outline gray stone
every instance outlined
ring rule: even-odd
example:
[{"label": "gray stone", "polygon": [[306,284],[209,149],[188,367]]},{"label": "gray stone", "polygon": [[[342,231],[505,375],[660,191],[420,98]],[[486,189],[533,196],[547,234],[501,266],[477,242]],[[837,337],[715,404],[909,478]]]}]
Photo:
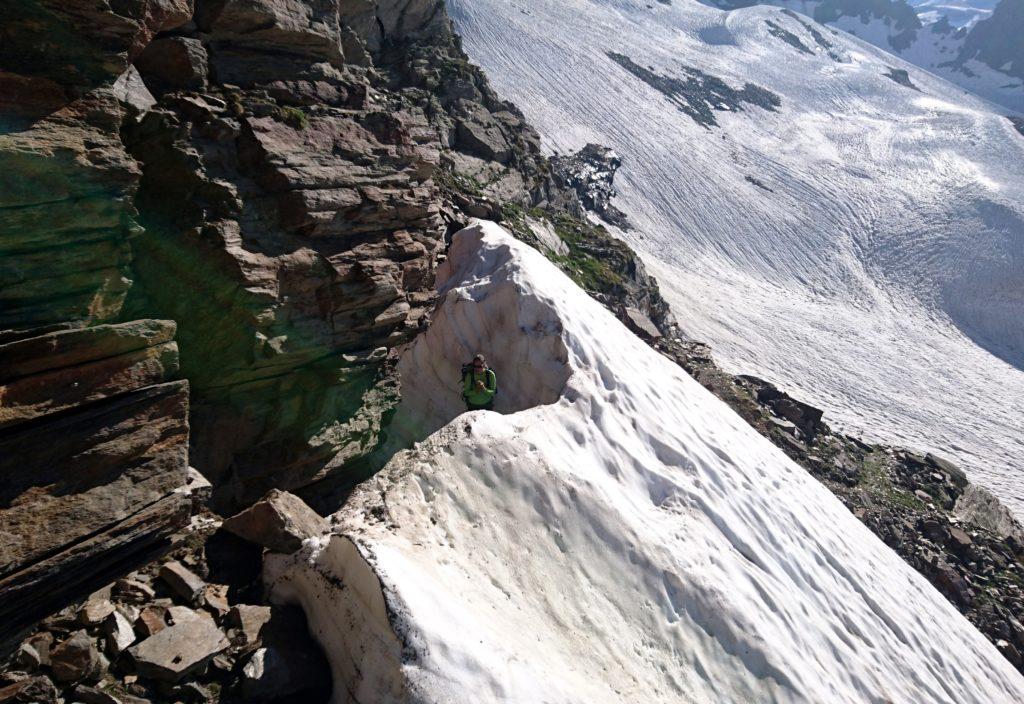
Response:
[{"label": "gray stone", "polygon": [[54,638],[52,634],[44,631],[34,635],[27,639],[27,643],[33,647],[40,659],[41,664],[47,666],[51,665],[50,654]]},{"label": "gray stone", "polygon": [[204,592],[205,582],[198,576],[176,561],[171,561],[160,566],[159,576],[175,593],[190,603],[196,603]]},{"label": "gray stone", "polygon": [[956,486],[960,488],[966,487],[968,483],[967,478],[963,471],[951,462],[935,455],[931,454],[927,454],[924,459],[931,466],[945,473]]},{"label": "gray stone", "polygon": [[237,629],[246,646],[254,646],[260,643],[260,635],[263,628],[271,619],[271,608],[267,606],[241,604],[234,606],[228,614],[228,623]]},{"label": "gray stone", "polygon": [[230,643],[209,617],[178,607],[173,607],[174,624],[128,649],[140,676],[171,683],[177,682],[190,673],[200,669],[215,656],[229,647]]},{"label": "gray stone", "polygon": [[133,579],[125,578],[117,581],[114,586],[114,590],[121,598],[130,600],[136,603],[141,603],[153,599],[156,595],[154,590],[146,583]]},{"label": "gray stone", "polygon": [[218,584],[207,584],[204,589],[203,604],[212,612],[221,618],[227,615],[231,608],[228,599],[228,595],[229,589],[228,585]]},{"label": "gray stone", "polygon": [[95,680],[101,675],[105,663],[93,640],[86,631],[82,630],[74,633],[54,648],[50,653],[52,673],[59,682],[73,682],[81,680]]},{"label": "gray stone", "polygon": [[776,428],[788,434],[792,435],[797,432],[797,426],[792,422],[772,415],[769,419],[769,423]]},{"label": "gray stone", "polygon": [[85,626],[96,626],[104,622],[115,610],[114,604],[107,599],[99,598],[89,598],[78,611],[78,622]]},{"label": "gray stone", "polygon": [[642,337],[649,340],[655,340],[661,337],[661,333],[648,316],[638,309],[631,307],[625,307],[623,311],[622,320],[629,328]]},{"label": "gray stone", "polygon": [[156,104],[156,100],[145,84],[137,69],[133,66],[129,66],[127,71],[119,77],[112,87],[115,97],[123,104],[129,106],[138,113],[146,112]]},{"label": "gray stone", "polygon": [[34,670],[41,666],[42,662],[42,658],[34,646],[27,642],[21,644],[15,654],[15,661],[18,666],[30,670]]},{"label": "gray stone", "polygon": [[136,632],[142,637],[147,638],[160,632],[167,627],[166,618],[166,609],[158,605],[149,605],[142,609],[134,625]]},{"label": "gray stone", "polygon": [[1024,545],[1024,529],[1010,512],[992,493],[977,484],[971,484],[966,487],[953,508],[953,514],[962,521],[991,532],[1003,538],[1012,538],[1019,544]]},{"label": "gray stone", "polygon": [[954,552],[958,552],[970,547],[973,543],[972,538],[963,530],[957,527],[952,527],[949,532],[952,546]]},{"label": "gray stone", "polygon": [[263,499],[244,511],[224,521],[223,527],[235,535],[275,552],[292,553],[300,548],[303,540],[323,535],[330,531],[329,523],[295,495],[272,489]]},{"label": "gray stone", "polygon": [[108,653],[113,657],[117,656],[135,642],[136,638],[131,621],[121,613],[115,610],[104,623]]}]

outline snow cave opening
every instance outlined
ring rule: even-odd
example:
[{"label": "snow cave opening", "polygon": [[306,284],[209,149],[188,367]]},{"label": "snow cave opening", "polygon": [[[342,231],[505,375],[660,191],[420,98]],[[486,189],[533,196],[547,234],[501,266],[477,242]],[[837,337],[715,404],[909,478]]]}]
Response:
[{"label": "snow cave opening", "polygon": [[[497,377],[498,388],[493,412],[508,414],[559,401],[572,374],[556,304],[523,287],[516,271],[508,266],[508,253],[479,247],[485,225],[478,222],[459,232],[437,274],[439,298],[430,327],[411,344],[397,364],[402,380],[402,400],[389,429],[389,451],[419,442],[467,410],[462,397],[461,366],[478,353],[484,354]],[[495,258],[495,267],[481,267],[481,256]],[[486,276],[474,275],[473,271],[490,271]]]}]

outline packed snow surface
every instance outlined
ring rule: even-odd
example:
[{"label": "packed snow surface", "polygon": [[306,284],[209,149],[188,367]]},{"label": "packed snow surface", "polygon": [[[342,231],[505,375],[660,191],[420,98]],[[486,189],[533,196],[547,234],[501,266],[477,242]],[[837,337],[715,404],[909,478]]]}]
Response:
[{"label": "packed snow surface", "polygon": [[[450,10],[471,58],[482,65],[500,93],[519,104],[552,149],[566,154],[592,141],[613,148],[622,159],[617,205],[629,215],[636,229],[620,234],[645,257],[689,335],[711,343],[720,362],[732,371],[758,374],[826,411],[826,421],[869,438],[946,455],[1024,516],[1024,202],[1024,137],[991,105],[874,47],[803,17],[763,6],[725,12],[688,0],[661,3],[627,0],[449,0]],[[717,96],[738,93],[749,82],[778,96],[776,109],[739,101],[732,109]],[[724,82],[726,91],[709,81],[694,89],[694,69]],[[716,125],[699,123],[702,93]],[[898,83],[891,70],[905,71],[914,88]]]},{"label": "packed snow surface", "polygon": [[[645,345],[538,253],[488,222],[457,233],[441,279],[443,304],[431,328],[414,343],[419,375],[402,404],[439,430],[360,487],[335,517],[335,536],[311,541],[295,557],[269,556],[267,577],[278,599],[300,601],[335,670],[336,702],[459,702],[517,704],[851,702],[1002,704],[1024,701],[1024,679],[943,597],[868,531],[833,495],[676,366]],[[458,363],[477,348],[490,351],[506,411],[543,398],[547,403],[504,415],[490,411],[459,413]]]}]

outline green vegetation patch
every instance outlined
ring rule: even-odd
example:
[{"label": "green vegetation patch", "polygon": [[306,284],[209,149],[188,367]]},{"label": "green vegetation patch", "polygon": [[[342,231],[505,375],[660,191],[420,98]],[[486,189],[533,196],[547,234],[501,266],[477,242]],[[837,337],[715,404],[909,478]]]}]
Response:
[{"label": "green vegetation patch", "polygon": [[309,125],[309,119],[305,112],[300,108],[292,106],[284,106],[279,108],[275,114],[276,119],[298,130],[305,130]]},{"label": "green vegetation patch", "polygon": [[[635,257],[626,245],[617,240],[601,227],[564,213],[549,213],[537,208],[527,211],[515,204],[507,204],[502,208],[503,223],[516,237],[539,249],[587,292],[593,294],[612,294],[621,289],[624,283],[624,278],[635,265]],[[542,245],[529,227],[527,217],[549,222],[558,236],[567,246],[568,254],[559,254]]]},{"label": "green vegetation patch", "polygon": [[926,505],[911,493],[896,486],[886,469],[887,456],[883,453],[876,453],[865,456],[858,486],[863,489],[874,499],[880,503],[899,506],[915,511],[925,511]]}]

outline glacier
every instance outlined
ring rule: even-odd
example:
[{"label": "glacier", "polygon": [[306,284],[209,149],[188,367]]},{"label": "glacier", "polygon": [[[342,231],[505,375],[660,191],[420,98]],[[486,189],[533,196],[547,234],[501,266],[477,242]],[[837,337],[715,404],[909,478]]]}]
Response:
[{"label": "glacier", "polygon": [[[711,343],[723,368],[758,375],[825,410],[830,424],[868,439],[949,456],[1022,517],[1024,500],[1020,473],[1024,447],[1024,138],[995,106],[854,37],[777,8],[760,6],[726,12],[689,0],[660,3],[629,0],[449,0],[451,14],[471,58],[484,68],[496,89],[523,109],[551,152],[568,153],[591,141],[613,148],[623,160],[617,205],[636,227],[617,233],[642,255],[689,336]],[[748,83],[779,98],[777,107],[718,101],[707,89],[723,85],[736,95]],[[696,120],[695,107],[711,112],[713,125]],[[891,76],[893,69],[907,72],[911,88]],[[670,94],[684,83],[689,95]]]},{"label": "glacier", "polygon": [[[1008,704],[1024,700],[1024,678],[933,588],[865,528],[832,494],[678,367],[648,347],[537,252],[491,223],[478,222],[456,234],[438,279],[441,303],[431,326],[406,353],[405,433],[430,433],[355,491],[332,520],[332,534],[306,540],[299,553],[266,555],[265,578],[276,600],[301,604],[333,667],[336,703],[471,702],[475,704],[747,702]],[[460,414],[459,362],[478,348],[487,351],[501,383],[497,409]]]}]

